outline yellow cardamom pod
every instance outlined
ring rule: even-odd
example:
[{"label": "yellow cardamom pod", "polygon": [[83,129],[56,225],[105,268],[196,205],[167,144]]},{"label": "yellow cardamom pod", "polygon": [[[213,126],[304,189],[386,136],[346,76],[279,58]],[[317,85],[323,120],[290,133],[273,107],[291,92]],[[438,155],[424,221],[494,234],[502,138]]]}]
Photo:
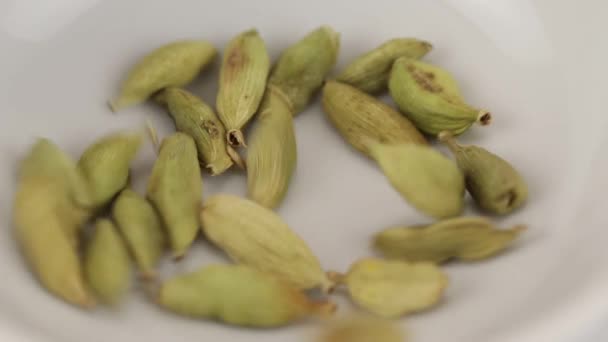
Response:
[{"label": "yellow cardamom pod", "polygon": [[233,161],[227,151],[226,134],[224,126],[210,107],[200,99],[186,90],[177,88],[166,88],[156,99],[160,102],[166,104],[167,108],[175,123],[177,130],[185,133],[191,136],[195,141],[201,162],[210,170],[212,175],[219,175],[225,171],[233,165]]},{"label": "yellow cardamom pod", "polygon": [[207,239],[225,251],[235,262],[250,266],[261,271],[271,274],[300,289],[307,289],[320,288],[327,293],[333,285],[322,269],[319,261],[307,245],[276,213],[249,200],[230,195],[214,195],[205,201],[201,214],[201,220],[204,233]]},{"label": "yellow cardamom pod", "polygon": [[265,207],[273,208],[279,205],[286,193],[296,166],[297,154],[294,126],[289,101],[279,89],[273,86],[269,86],[259,112],[256,125],[247,154],[247,169],[248,197]]},{"label": "yellow cardamom pod", "polygon": [[271,73],[269,83],[278,87],[289,99],[293,107],[293,115],[298,114],[308,105],[313,95],[322,85],[327,75],[335,64],[338,56],[340,44],[340,35],[328,26],[323,26],[311,32],[294,45],[283,51]]},{"label": "yellow cardamom pod", "polygon": [[92,238],[87,247],[85,259],[85,273],[88,281],[91,287],[103,302],[113,305],[117,304],[123,297],[128,289],[131,279],[130,257],[127,248],[112,221],[105,219],[99,219],[95,224],[95,230]]},{"label": "yellow cardamom pod", "polygon": [[140,271],[144,279],[151,279],[156,277],[156,267],[162,255],[165,245],[165,238],[160,218],[151,204],[146,199],[130,189],[124,189],[115,202],[112,209],[112,215],[127,244]]},{"label": "yellow cardamom pod", "polygon": [[286,325],[293,321],[311,316],[327,316],[335,312],[335,304],[325,301],[313,301],[300,291],[289,286],[273,276],[261,272],[249,267],[240,265],[210,265],[196,272],[176,277],[164,283],[160,290],[158,302],[162,307],[173,312],[190,317],[214,319],[233,325],[263,328],[268,328]]},{"label": "yellow cardamom pod", "polygon": [[367,144],[369,140],[390,144],[405,143],[410,143],[426,145],[427,143],[424,137],[408,119],[392,108],[379,100],[351,86],[335,81],[328,81],[323,88],[322,102],[324,111],[338,131],[353,147],[367,155],[370,153]]},{"label": "yellow cardamom pod", "polygon": [[162,140],[159,153],[148,182],[147,193],[148,198],[156,208],[167,231],[175,259],[183,257],[196,237],[200,225],[198,217],[202,199],[202,181],[201,172],[198,160],[196,147],[193,139],[184,133],[178,132]]},{"label": "yellow cardamom pod", "polygon": [[227,140],[230,145],[235,146],[247,145],[241,130],[257,111],[264,93],[270,66],[270,60],[264,42],[257,31],[253,29],[240,34],[229,42],[225,50],[220,72],[219,89],[216,102],[219,117],[227,130]]},{"label": "yellow cardamom pod", "polygon": [[216,49],[209,43],[202,41],[178,41],[163,46],[155,50],[146,56],[135,65],[122,84],[120,95],[109,103],[112,111],[117,111],[123,108],[143,102],[155,93],[167,87],[181,87],[190,83],[214,58],[217,53]]},{"label": "yellow cardamom pod", "polygon": [[428,42],[412,38],[395,38],[386,42],[374,49],[358,57],[345,68],[337,78],[337,80],[353,86],[363,91],[371,94],[375,94],[386,90],[391,68],[395,60],[401,57],[406,57],[414,59],[418,59],[424,56],[432,49],[432,45]]},{"label": "yellow cardamom pod", "polygon": [[354,302],[373,313],[386,318],[396,318],[406,314],[427,309],[438,303],[448,283],[447,277],[440,268],[432,263],[411,263],[403,261],[387,260],[369,258],[361,260],[353,264],[346,275],[334,274],[338,281],[346,285],[349,293]]},{"label": "yellow cardamom pod", "polygon": [[500,230],[488,219],[481,217],[462,217],[441,221],[430,225],[409,227],[395,227],[382,231],[375,236],[374,245],[385,256],[392,259],[404,259],[410,261],[428,261],[436,263],[441,263],[453,259],[468,261],[482,260],[493,256],[503,251],[525,230],[525,226],[517,226],[507,230]]},{"label": "yellow cardamom pod", "polygon": [[73,161],[51,142],[41,138],[33,147],[20,165],[19,179],[13,207],[13,217],[15,225],[15,236],[28,263],[43,286],[55,295],[69,303],[87,308],[95,305],[95,301],[84,281],[77,249],[78,231],[88,216],[88,212],[77,203],[88,203],[86,184]]},{"label": "yellow cardamom pod", "polygon": [[465,176],[467,189],[480,208],[494,214],[507,214],[522,206],[528,197],[528,188],[523,178],[515,168],[502,158],[480,147],[470,145],[466,146],[458,144],[449,132],[441,132],[439,137],[449,148],[455,156],[457,164]]},{"label": "yellow cardamom pod", "polygon": [[411,204],[416,208],[426,214],[436,218],[446,218],[460,215],[464,207],[464,194],[465,184],[463,175],[455,163],[430,147],[411,144],[389,145],[371,142],[369,147],[372,158],[375,159],[394,188]]},{"label": "yellow cardamom pod", "polygon": [[95,208],[101,207],[107,204],[116,195],[127,186],[129,175],[130,165],[139,150],[143,139],[142,134],[138,133],[116,133],[105,136],[86,149],[78,162],[78,166],[88,181],[90,190],[93,197],[93,203]]},{"label": "yellow cardamom pod", "polygon": [[487,111],[474,108],[464,102],[454,78],[446,71],[430,64],[408,58],[403,57],[396,60],[392,68],[389,80],[389,89],[392,97],[404,114],[423,132],[435,136],[445,130],[457,135],[463,132],[476,122],[482,125],[488,125],[491,121],[491,114]]}]

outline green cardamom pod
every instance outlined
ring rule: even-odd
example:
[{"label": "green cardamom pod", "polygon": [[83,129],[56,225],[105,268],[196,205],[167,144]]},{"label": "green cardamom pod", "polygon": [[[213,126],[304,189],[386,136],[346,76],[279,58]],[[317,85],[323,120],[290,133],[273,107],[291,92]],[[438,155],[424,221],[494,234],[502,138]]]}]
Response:
[{"label": "green cardamom pod", "polygon": [[187,134],[179,132],[165,138],[161,144],[159,154],[152,171],[152,174],[148,180],[147,197],[156,208],[160,215],[168,234],[175,259],[183,257],[195,239],[199,228],[199,214],[202,198],[202,181],[201,172],[197,157],[197,152],[194,140]]},{"label": "green cardamom pod", "polygon": [[293,107],[294,115],[300,113],[309,103],[313,95],[322,85],[326,77],[335,64],[339,53],[340,35],[328,26],[323,26],[311,32],[298,42],[284,51],[275,65],[270,76],[269,83],[278,87],[289,99]]},{"label": "green cardamom pod", "polygon": [[441,221],[427,226],[397,227],[388,229],[376,234],[374,241],[374,245],[385,257],[393,259],[404,259],[410,261],[428,261],[436,263],[441,263],[453,259],[458,259],[464,261],[473,261],[485,259],[496,255],[509,247],[518,236],[525,230],[525,226],[516,226],[507,230],[498,229],[491,221],[482,217],[461,217]]},{"label": "green cardamom pod", "polygon": [[117,111],[123,108],[143,102],[155,93],[167,87],[181,87],[190,83],[214,58],[217,53],[216,49],[209,43],[204,41],[178,41],[163,46],[155,50],[146,56],[135,65],[122,84],[120,95],[109,103],[112,111]]},{"label": "green cardamom pod", "polygon": [[227,142],[233,146],[245,146],[245,140],[241,130],[257,111],[264,93],[270,67],[270,59],[264,43],[257,30],[253,29],[240,34],[229,42],[225,50],[220,72],[219,89],[216,102],[219,117],[227,130]]},{"label": "green cardamom pod", "polygon": [[[25,177],[21,176],[18,185],[13,208],[13,217],[15,225],[15,236],[28,263],[42,285],[50,292],[67,302],[81,307],[88,308],[95,306],[95,301],[86,284],[82,272],[82,267],[75,244],[74,233],[79,227],[73,220],[58,213],[56,205],[58,198],[65,191],[64,184],[54,177],[42,173],[38,175],[29,174]],[[45,168],[41,162],[41,168]]]},{"label": "green cardamom pod", "polygon": [[330,322],[321,335],[317,342],[404,342],[406,334],[402,330],[399,324],[388,319],[382,319],[370,316],[357,314],[357,316],[344,318]]},{"label": "green cardamom pod", "polygon": [[180,276],[167,281],[163,284],[160,290],[158,301],[163,308],[184,316],[218,320],[228,324],[251,327],[266,328],[282,326],[299,319],[305,318],[309,316],[328,316],[336,310],[335,304],[327,301],[313,301],[300,291],[289,286],[272,276],[242,265],[210,265],[196,272]]},{"label": "green cardamom pod", "polygon": [[234,261],[273,275],[300,289],[307,289],[320,288],[325,292],[329,291],[333,285],[321,267],[320,262],[307,245],[276,213],[249,200],[230,195],[214,195],[205,201],[201,214],[201,220],[204,233],[208,240],[226,252]]},{"label": "green cardamom pod", "polygon": [[121,132],[108,135],[98,140],[84,151],[78,163],[78,166],[86,178],[93,197],[93,202],[95,209],[104,206],[128,184],[130,165],[139,150],[143,139],[142,134],[138,133],[123,133]]},{"label": "green cardamom pod", "polygon": [[125,189],[118,197],[113,206],[112,215],[119,229],[124,237],[128,247],[144,279],[152,279],[156,277],[156,267],[163,253],[165,245],[165,238],[161,221],[154,208],[146,199],[130,189]]},{"label": "green cardamom pod", "polygon": [[465,146],[458,144],[449,132],[441,132],[439,137],[449,148],[455,156],[457,164],[465,175],[466,187],[478,205],[483,209],[494,214],[507,214],[522,206],[528,197],[528,188],[522,176],[508,162],[496,155],[480,147],[474,146]]},{"label": "green cardamom pod", "polygon": [[167,108],[175,123],[177,130],[185,133],[191,136],[196,143],[200,161],[210,170],[212,175],[219,175],[225,171],[233,165],[233,161],[227,151],[226,136],[225,128],[212,109],[200,99],[186,90],[177,88],[166,88],[156,99],[160,102],[166,104]]},{"label": "green cardamom pod", "polygon": [[337,78],[337,80],[353,86],[365,92],[372,94],[376,94],[386,90],[391,68],[395,60],[401,57],[406,57],[414,59],[419,59],[426,55],[432,49],[432,45],[428,42],[412,38],[395,38],[386,42],[374,49],[358,57],[344,69]]},{"label": "green cardamom pod", "polygon": [[447,277],[438,266],[432,263],[412,263],[401,261],[367,258],[353,264],[346,275],[333,274],[337,281],[346,285],[352,299],[360,306],[377,315],[388,318],[396,318],[409,313],[425,310],[437,304],[441,298],[448,283]]},{"label": "green cardamom pod", "polygon": [[85,264],[85,271],[87,279],[91,287],[102,301],[108,304],[117,304],[124,296],[131,282],[131,276],[130,257],[127,248],[112,221],[105,219],[99,219],[95,224],[95,230],[93,236],[86,249]]},{"label": "green cardamom pod", "polygon": [[281,90],[273,86],[269,86],[259,112],[257,120],[257,125],[252,135],[250,147],[247,153],[247,169],[248,197],[265,207],[274,208],[283,200],[289,186],[297,161],[297,152],[293,119],[288,100]]},{"label": "green cardamom pod", "polygon": [[389,80],[389,89],[392,97],[404,114],[423,132],[434,136],[445,130],[457,135],[463,132],[476,122],[482,125],[488,125],[491,121],[491,114],[487,111],[474,108],[465,103],[461,95],[455,80],[449,73],[442,69],[424,62],[402,57],[396,60],[392,68]]},{"label": "green cardamom pod", "polygon": [[335,81],[328,81],[323,88],[322,101],[324,111],[338,131],[353,147],[367,155],[370,153],[366,144],[370,139],[376,141],[389,144],[410,143],[425,145],[428,143],[424,137],[408,119],[392,108],[381,101],[351,86]]},{"label": "green cardamom pod", "polygon": [[447,218],[460,215],[464,208],[464,194],[465,184],[463,175],[455,163],[430,147],[411,144],[388,145],[373,142],[369,144],[371,155],[376,161],[394,188],[411,204],[423,213],[436,218]]}]

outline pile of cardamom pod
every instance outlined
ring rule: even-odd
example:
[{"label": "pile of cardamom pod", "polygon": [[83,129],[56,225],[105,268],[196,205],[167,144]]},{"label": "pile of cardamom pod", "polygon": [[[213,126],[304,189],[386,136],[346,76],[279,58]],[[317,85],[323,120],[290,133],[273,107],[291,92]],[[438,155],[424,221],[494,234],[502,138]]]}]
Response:
[{"label": "pile of cardamom pod", "polygon": [[[154,132],[118,132],[95,141],[76,162],[49,140],[39,139],[21,163],[13,213],[17,240],[34,273],[47,290],[73,305],[90,308],[97,302],[116,305],[129,289],[134,267],[140,275],[139,281],[154,284],[151,299],[163,308],[180,315],[211,319],[242,326],[274,327],[312,316],[328,316],[337,309],[327,296],[343,289],[359,307],[382,317],[395,318],[437,305],[447,285],[447,278],[438,265],[449,260],[473,261],[491,257],[506,249],[525,228],[499,229],[486,217],[462,217],[466,188],[480,210],[490,215],[506,215],[525,203],[528,190],[521,176],[508,162],[480,147],[459,145],[455,137],[475,124],[486,125],[492,120],[489,112],[466,105],[451,74],[438,67],[419,60],[433,48],[430,43],[412,38],[392,39],[356,59],[336,76],[329,76],[338,56],[339,34],[324,25],[285,50],[272,68],[265,43],[255,29],[241,33],[226,45],[222,61],[215,110],[184,88],[213,61],[218,51],[205,41],[179,41],[157,48],[137,63],[126,77],[118,96],[109,103],[113,112],[150,100],[163,107],[173,119],[177,132],[159,141]],[[297,162],[293,117],[305,109],[320,89],[324,113],[347,142],[370,158],[409,204],[437,221],[429,225],[393,227],[375,234],[373,245],[385,258],[365,258],[354,262],[346,273],[326,272],[307,244],[273,211],[285,197]],[[171,279],[159,279],[156,267],[168,248],[177,261],[185,256],[201,230],[205,239],[225,252],[235,264],[207,266],[196,272]],[[202,169],[218,176],[234,165],[247,171],[248,199],[220,193],[203,198]],[[144,196],[129,188],[130,167],[148,133],[158,154]],[[428,139],[437,139],[449,147],[453,160],[429,146]],[[399,111],[373,96],[388,90]],[[248,138],[242,131],[252,119],[258,122]],[[83,227],[93,222],[91,235],[84,238]]]}]

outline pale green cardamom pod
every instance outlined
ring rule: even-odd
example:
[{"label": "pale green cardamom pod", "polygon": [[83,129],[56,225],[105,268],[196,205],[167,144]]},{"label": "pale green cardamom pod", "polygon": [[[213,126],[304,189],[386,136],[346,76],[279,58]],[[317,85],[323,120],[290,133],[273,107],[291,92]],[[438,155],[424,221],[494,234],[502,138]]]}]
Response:
[{"label": "pale green cardamom pod", "polygon": [[289,99],[293,107],[293,115],[299,114],[309,103],[313,95],[322,85],[326,77],[335,64],[339,53],[340,35],[328,26],[323,26],[311,32],[298,42],[284,51],[275,65],[271,73],[269,83],[278,87]]},{"label": "pale green cardamom pod", "polygon": [[345,68],[337,78],[337,80],[353,86],[365,92],[372,94],[376,94],[386,90],[391,68],[395,60],[401,57],[406,57],[414,59],[419,59],[426,55],[432,49],[432,45],[428,42],[412,38],[395,38],[386,42],[374,49],[358,57]]},{"label": "pale green cardamom pod", "polygon": [[177,41],[163,46],[153,51],[138,62],[132,69],[122,84],[120,95],[109,103],[112,111],[117,111],[123,108],[143,102],[155,93],[167,87],[181,87],[188,84],[208,65],[212,62],[217,52],[213,45],[204,41]]},{"label": "pale green cardamom pod", "polygon": [[219,117],[227,130],[227,140],[230,145],[235,146],[245,145],[245,140],[241,130],[253,116],[256,112],[263,97],[270,67],[270,60],[264,42],[257,31],[253,29],[240,34],[229,42],[225,50],[220,73],[219,90],[216,102]]},{"label": "pale green cardamom pod", "polygon": [[257,124],[251,139],[251,143],[247,153],[247,169],[248,197],[267,208],[275,208],[281,203],[288,189],[297,161],[297,151],[292,113],[287,99],[280,89],[273,86],[269,86],[262,104],[257,120]]},{"label": "pale green cardamom pod", "polygon": [[388,319],[383,319],[365,315],[358,314],[357,316],[344,318],[329,323],[321,335],[317,342],[404,342],[406,334],[402,330],[399,324]]},{"label": "pale green cardamom pod", "polygon": [[401,261],[374,259],[370,258],[358,261],[351,266],[347,274],[343,277],[342,281],[347,287],[352,299],[360,306],[377,315],[388,318],[397,318],[406,314],[420,311],[430,308],[438,303],[448,283],[448,279],[438,266],[431,263],[412,263]]},{"label": "pale green cardamom pod", "polygon": [[91,192],[86,179],[74,160],[66,154],[48,139],[39,139],[33,146],[25,159],[20,164],[19,177],[23,180],[44,178],[46,183],[56,189],[53,200],[48,203],[54,213],[60,217],[64,224],[62,226],[75,247],[78,243],[80,228],[92,214],[93,201]]},{"label": "pale green cardamom pod", "polygon": [[300,289],[307,289],[320,288],[327,293],[333,285],[321,267],[320,262],[307,245],[276,213],[249,200],[230,195],[214,195],[205,201],[201,214],[201,220],[204,233],[207,239],[222,249],[237,263],[247,265],[264,272],[271,274]]},{"label": "pale green cardamom pod", "polygon": [[142,133],[114,133],[101,138],[85,150],[78,163],[78,167],[87,179],[93,198],[93,204],[96,209],[109,203],[128,183],[130,166],[140,148],[143,138]]},{"label": "pale green cardamom pod", "polygon": [[480,147],[474,146],[465,146],[458,144],[449,132],[442,132],[439,136],[448,146],[454,155],[459,167],[465,175],[466,187],[478,205],[483,209],[494,214],[507,214],[522,206],[528,197],[528,188],[522,176],[508,162],[496,155]]},{"label": "pale green cardamom pod", "polygon": [[474,108],[465,103],[461,95],[455,80],[449,73],[442,69],[424,62],[402,57],[394,63],[389,80],[389,88],[392,97],[404,114],[423,132],[434,136],[445,130],[457,135],[463,132],[476,122],[482,125],[488,125],[491,121],[491,114],[487,111]]},{"label": "pale green cardamom pod", "polygon": [[165,245],[165,238],[160,218],[151,204],[144,198],[130,189],[124,189],[113,205],[112,215],[118,227],[122,234],[142,276],[145,279],[152,279],[156,277],[156,267],[163,253]]},{"label": "pale green cardamom pod", "polygon": [[374,245],[385,257],[393,259],[403,259],[411,261],[427,261],[440,263],[453,259],[458,259],[464,261],[474,261],[489,258],[498,254],[508,248],[519,235],[525,230],[525,226],[516,226],[507,230],[498,229],[491,221],[482,217],[462,217],[441,221],[427,226],[397,227],[388,229],[376,234],[374,241]]},{"label": "pale green cardamom pod", "polygon": [[209,265],[196,272],[180,276],[167,281],[161,287],[158,300],[159,304],[166,309],[181,315],[197,318],[213,319],[232,325],[262,328],[268,328],[286,325],[291,322],[311,316],[328,316],[335,311],[335,304],[327,301],[313,301],[300,291],[289,286],[273,276],[258,271],[250,267],[239,265]]},{"label": "pale green cardamom pod", "polygon": [[148,181],[147,196],[159,213],[168,234],[175,259],[183,257],[196,237],[199,227],[199,214],[202,198],[202,181],[201,172],[197,157],[197,152],[194,140],[189,136],[179,131],[163,140],[158,157],[153,168],[152,173]]},{"label": "pale green cardamom pod", "polygon": [[373,142],[369,144],[371,154],[395,189],[411,204],[423,213],[436,218],[447,218],[460,215],[464,207],[464,191],[465,187],[463,175],[455,163],[430,147],[411,144],[388,145]]},{"label": "pale green cardamom pod", "polygon": [[212,175],[217,175],[222,173],[232,166],[233,162],[227,151],[226,134],[225,128],[212,109],[200,99],[186,90],[177,88],[166,88],[156,99],[167,106],[170,114],[174,120],[177,130],[185,133],[191,136],[194,140],[197,146],[199,158],[202,164],[209,169]]},{"label": "pale green cardamom pod", "polygon": [[55,177],[43,174],[37,175],[30,174],[26,177],[20,177],[13,207],[13,217],[15,225],[15,236],[29,265],[41,283],[48,291],[69,303],[82,307],[89,308],[95,306],[95,301],[86,284],[81,270],[82,266],[76,248],[75,233],[79,227],[69,217],[61,215],[58,211],[56,205],[58,198],[65,191],[64,184]]},{"label": "pale green cardamom pod", "polygon": [[131,272],[130,257],[127,248],[112,221],[105,219],[99,219],[95,224],[95,230],[93,236],[86,249],[85,262],[85,271],[88,282],[97,295],[104,303],[111,304],[117,304],[124,296],[131,282]]},{"label": "pale green cardamom pod", "polygon": [[329,81],[324,85],[322,97],[323,109],[340,134],[355,148],[367,155],[370,153],[366,144],[370,140],[388,144],[411,143],[424,145],[428,144],[424,137],[408,119],[392,108],[379,100],[351,86],[335,81]]}]

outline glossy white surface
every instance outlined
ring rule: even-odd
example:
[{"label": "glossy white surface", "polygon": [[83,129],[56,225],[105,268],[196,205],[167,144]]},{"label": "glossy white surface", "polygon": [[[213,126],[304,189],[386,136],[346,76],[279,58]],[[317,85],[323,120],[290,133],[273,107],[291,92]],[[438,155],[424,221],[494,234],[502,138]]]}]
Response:
[{"label": "glossy white surface", "polygon": [[[491,127],[471,129],[461,140],[485,146],[516,164],[531,185],[531,199],[526,208],[502,220],[503,225],[524,222],[531,228],[515,249],[496,259],[478,264],[451,264],[446,268],[452,280],[443,304],[435,310],[404,319],[415,342],[565,342],[607,340],[608,302],[607,204],[603,196],[608,188],[606,85],[608,47],[606,42],[608,3],[604,1],[516,0],[419,0],[331,1],[313,0],[294,2],[278,0],[234,1],[7,0],[0,0],[0,117],[0,185],[4,223],[0,237],[0,335],[2,341],[46,342],[101,341],[303,341],[317,329],[315,324],[303,324],[270,332],[245,330],[177,317],[154,308],[134,288],[128,301],[119,311],[99,310],[89,314],[65,305],[42,291],[26,269],[11,237],[10,209],[15,183],[16,163],[37,135],[51,138],[76,157],[94,137],[122,128],[140,129],[148,116],[164,135],[172,130],[170,118],[152,105],[143,105],[112,115],[104,102],[114,94],[122,75],[139,56],[165,42],[182,38],[210,39],[220,47],[233,35],[252,26],[259,28],[273,56],[314,27],[328,23],[343,34],[339,66],[390,37],[413,36],[431,40],[436,48],[427,58],[453,72],[469,102],[491,109],[495,120]],[[348,147],[327,122],[317,103],[296,119],[299,161],[293,184],[279,213],[306,239],[328,269],[345,270],[354,259],[372,254],[368,247],[370,234],[391,225],[428,222],[401,199],[370,162]],[[200,241],[185,262],[175,265],[165,264],[165,276],[197,268],[200,264],[226,260]],[[214,179],[205,178],[205,195],[221,191],[244,194],[245,180],[241,174],[233,173]],[[214,104],[217,68],[199,78],[190,88]],[[134,175],[141,190],[153,163],[153,149],[148,146],[137,162]],[[346,300],[338,297],[343,314],[352,308]]]}]

